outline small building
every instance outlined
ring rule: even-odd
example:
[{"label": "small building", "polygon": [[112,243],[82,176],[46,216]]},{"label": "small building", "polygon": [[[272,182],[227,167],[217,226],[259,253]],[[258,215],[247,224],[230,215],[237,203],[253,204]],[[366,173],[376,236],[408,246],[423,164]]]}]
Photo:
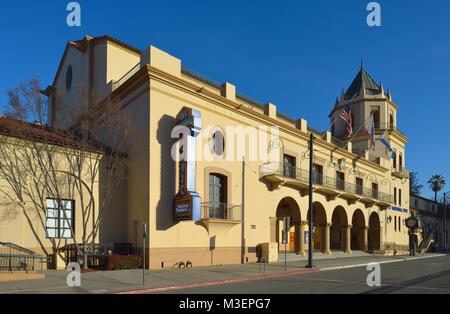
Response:
[{"label": "small building", "polygon": [[449,242],[448,233],[448,229],[450,225],[450,219],[447,207],[447,229],[445,238],[444,236],[444,216],[443,205],[432,200],[414,194],[410,194],[410,211],[419,217],[419,225],[422,230],[422,236],[424,240],[432,239],[435,242],[431,245],[431,249],[444,249],[444,239],[447,238],[447,245]]}]

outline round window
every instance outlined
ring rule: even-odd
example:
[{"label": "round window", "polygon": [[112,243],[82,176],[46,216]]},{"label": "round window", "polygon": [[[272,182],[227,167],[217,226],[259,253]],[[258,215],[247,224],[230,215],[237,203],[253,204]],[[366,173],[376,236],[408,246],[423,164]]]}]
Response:
[{"label": "round window", "polygon": [[72,79],[73,73],[72,66],[70,65],[67,70],[66,77],[66,87],[67,91],[70,91],[72,84]]},{"label": "round window", "polygon": [[225,148],[225,144],[224,137],[221,131],[216,131],[213,136],[213,139],[212,144],[214,153],[218,156],[222,156],[224,152]]}]

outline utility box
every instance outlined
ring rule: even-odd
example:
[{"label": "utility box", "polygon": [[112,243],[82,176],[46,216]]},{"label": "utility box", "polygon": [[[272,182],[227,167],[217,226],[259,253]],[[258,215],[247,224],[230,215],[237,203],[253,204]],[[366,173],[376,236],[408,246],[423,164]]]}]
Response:
[{"label": "utility box", "polygon": [[261,246],[261,257],[265,259],[267,263],[276,262],[278,262],[278,243],[274,242],[272,243],[263,243]]}]

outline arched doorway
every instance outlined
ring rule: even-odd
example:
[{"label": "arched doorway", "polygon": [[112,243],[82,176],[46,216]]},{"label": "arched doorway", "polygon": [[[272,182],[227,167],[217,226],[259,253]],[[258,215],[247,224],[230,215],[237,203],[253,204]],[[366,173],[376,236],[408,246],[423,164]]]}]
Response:
[{"label": "arched doorway", "polygon": [[[314,250],[319,250],[325,253],[329,253],[329,243],[325,234],[327,226],[327,221],[325,209],[322,204],[318,202],[313,202],[313,222],[314,226],[312,236],[313,246]],[[309,218],[309,209],[308,211],[308,220]],[[328,243],[328,248],[327,246]]]},{"label": "arched doorway", "polygon": [[351,248],[352,250],[356,250],[365,251],[366,249],[364,245],[364,234],[366,226],[363,212],[359,209],[357,209],[354,213],[352,217],[351,241]]},{"label": "arched doorway", "polygon": [[277,219],[276,228],[277,241],[279,244],[279,250],[284,252],[285,247],[282,243],[283,222],[284,218],[289,217],[291,221],[291,229],[289,230],[288,237],[289,243],[287,246],[287,250],[291,252],[298,252],[300,244],[300,234],[298,226],[300,225],[301,219],[300,211],[299,207],[297,203],[294,199],[290,197],[286,197],[281,200],[278,206],[276,215]]},{"label": "arched doorway", "polygon": [[381,227],[379,217],[377,213],[373,212],[370,216],[369,222],[368,241],[368,249],[371,251],[376,250],[380,250],[381,248],[380,237]]},{"label": "arched doorway", "polygon": [[345,210],[342,206],[337,206],[333,212],[332,217],[332,225],[330,229],[330,244],[331,250],[338,250],[345,251],[346,232],[344,228],[348,226],[348,219]]}]

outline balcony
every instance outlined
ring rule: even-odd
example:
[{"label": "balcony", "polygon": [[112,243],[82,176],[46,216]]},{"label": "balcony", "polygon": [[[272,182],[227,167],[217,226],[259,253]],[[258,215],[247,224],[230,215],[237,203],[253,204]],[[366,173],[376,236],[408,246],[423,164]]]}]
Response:
[{"label": "balcony", "polygon": [[397,167],[392,167],[392,175],[393,175],[399,178],[404,179],[408,179],[410,176],[410,171],[402,167],[396,168]]},{"label": "balcony", "polygon": [[234,205],[222,203],[202,203],[202,212],[203,216],[202,219],[222,220],[225,221],[240,223],[242,216],[242,207],[239,205]]},{"label": "balcony", "polygon": [[402,135],[406,137],[404,133],[397,128],[394,124],[390,123],[386,124],[381,124],[378,126],[376,126],[377,129],[393,131],[397,131],[398,132]]},{"label": "balcony", "polygon": [[223,228],[224,224],[232,226],[240,224],[242,219],[242,205],[234,205],[223,203],[214,203],[202,203],[202,223],[206,228],[209,232],[213,232],[218,228]]},{"label": "balcony", "polygon": [[[339,179],[335,177],[330,177],[317,173],[313,173],[312,181],[315,186],[315,191],[326,195],[328,200],[334,199],[338,196],[347,199],[348,203],[353,203],[358,200],[368,205],[377,205],[386,208],[393,203],[392,195],[380,192],[375,189],[371,189],[345,181]],[[273,189],[277,189],[283,186],[291,186],[300,189],[305,196],[308,192],[309,186],[309,171],[302,169],[293,167],[282,163],[273,162],[260,166],[260,178],[262,178],[271,184]]]},{"label": "balcony", "polygon": [[[375,124],[375,129],[378,130],[384,130],[395,131],[399,132],[402,135],[406,137],[404,133],[391,123],[386,124],[382,124],[378,123],[379,124]],[[346,129],[341,129],[336,131],[335,130],[334,136],[339,138],[346,137],[348,133]],[[354,125],[354,130],[356,130],[360,128]]]}]

